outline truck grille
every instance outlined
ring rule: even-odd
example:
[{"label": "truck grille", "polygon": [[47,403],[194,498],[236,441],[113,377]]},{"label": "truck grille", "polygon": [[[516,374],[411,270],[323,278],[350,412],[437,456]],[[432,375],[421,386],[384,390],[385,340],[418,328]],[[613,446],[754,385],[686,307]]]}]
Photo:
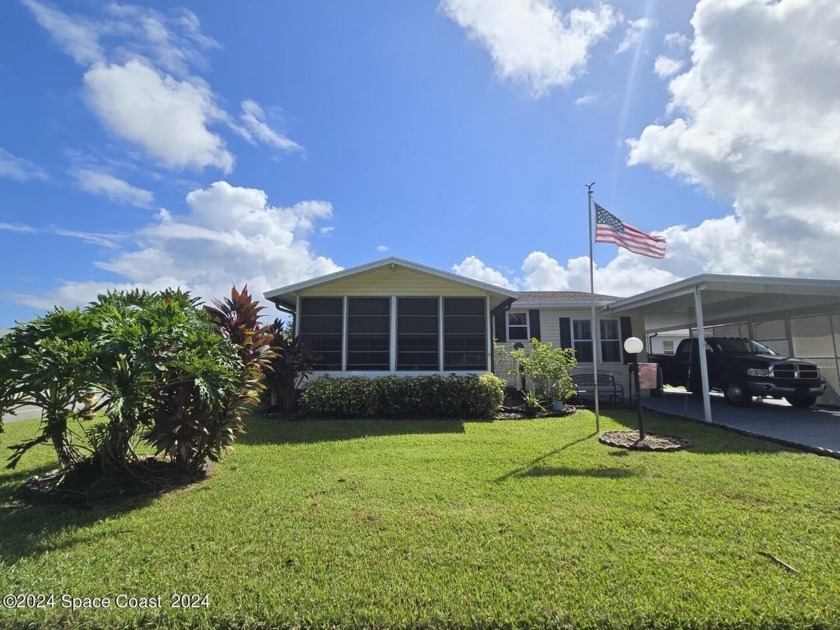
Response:
[{"label": "truck grille", "polygon": [[773,371],[774,376],[779,378],[796,379],[815,379],[819,378],[818,370],[816,366],[811,365],[789,364],[782,363],[774,366]]}]

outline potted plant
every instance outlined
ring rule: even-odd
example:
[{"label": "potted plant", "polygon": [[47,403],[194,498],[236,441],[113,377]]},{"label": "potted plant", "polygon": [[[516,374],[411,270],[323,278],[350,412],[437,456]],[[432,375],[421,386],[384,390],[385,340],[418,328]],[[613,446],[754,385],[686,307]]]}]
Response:
[{"label": "potted plant", "polygon": [[525,414],[529,417],[535,417],[540,411],[544,410],[536,394],[533,390],[529,390],[524,394]]}]

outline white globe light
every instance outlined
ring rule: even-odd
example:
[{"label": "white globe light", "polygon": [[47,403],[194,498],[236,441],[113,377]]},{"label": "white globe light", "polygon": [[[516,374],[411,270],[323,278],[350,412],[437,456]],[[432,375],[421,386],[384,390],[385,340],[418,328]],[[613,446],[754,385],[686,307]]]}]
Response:
[{"label": "white globe light", "polygon": [[639,354],[644,348],[644,344],[640,338],[634,337],[630,337],[625,340],[624,344],[624,348],[627,353],[632,354]]}]

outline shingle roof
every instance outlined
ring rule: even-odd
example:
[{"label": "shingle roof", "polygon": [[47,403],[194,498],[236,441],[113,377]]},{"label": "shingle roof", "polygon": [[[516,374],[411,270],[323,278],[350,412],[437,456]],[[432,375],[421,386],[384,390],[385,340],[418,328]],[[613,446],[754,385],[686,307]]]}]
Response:
[{"label": "shingle roof", "polygon": [[[591,294],[587,292],[575,291],[522,291],[513,306],[523,303],[538,305],[544,304],[575,303],[589,303],[592,298]],[[595,294],[594,298],[596,302],[611,302],[620,299],[619,297],[600,294]]]}]

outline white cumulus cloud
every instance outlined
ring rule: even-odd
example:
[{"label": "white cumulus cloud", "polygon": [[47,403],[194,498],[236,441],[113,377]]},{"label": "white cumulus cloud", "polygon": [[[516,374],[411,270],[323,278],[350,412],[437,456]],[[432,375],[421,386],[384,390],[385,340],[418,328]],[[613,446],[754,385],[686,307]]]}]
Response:
[{"label": "white cumulus cloud", "polygon": [[645,164],[734,202],[734,214],[693,227],[675,226],[664,231],[669,243],[669,265],[683,264],[685,270],[757,274],[839,277],[834,244],[840,236],[840,213],[836,183],[840,178],[840,4],[832,0],[769,2],[762,0],[700,0],[694,13],[691,67],[670,81],[669,121],[647,126],[638,138],[629,140],[631,166]]},{"label": "white cumulus cloud", "polygon": [[226,149],[222,138],[208,129],[208,124],[226,118],[224,112],[216,106],[212,91],[201,80],[182,81],[161,73],[136,58],[123,64],[97,64],[84,74],[87,100],[105,126],[117,135],[140,146],[152,157],[170,168],[201,168],[212,166],[229,173],[235,160]]},{"label": "white cumulus cloud", "polygon": [[594,9],[572,9],[565,14],[549,0],[442,0],[439,7],[445,14],[467,31],[468,36],[482,45],[491,55],[499,77],[525,86],[534,97],[539,97],[552,88],[566,86],[585,71],[592,47],[609,33],[619,21],[619,16],[611,6],[599,3]]},{"label": "white cumulus cloud", "polygon": [[[451,268],[455,273],[502,287],[517,290],[546,291],[590,291],[590,279],[589,256],[584,256],[570,259],[563,263],[545,252],[533,251],[525,257],[520,268],[521,274],[511,276],[491,267],[475,256],[469,256]],[[603,267],[596,266],[594,270],[595,293],[626,297],[676,281],[683,277],[662,268],[662,262],[652,263],[647,259],[619,249],[615,258]]]},{"label": "white cumulus cloud", "polygon": [[683,60],[676,59],[662,55],[662,56],[657,57],[654,63],[654,72],[661,78],[668,78],[678,73],[683,68],[684,64]]},{"label": "white cumulus cloud", "polygon": [[177,170],[214,168],[224,173],[231,172],[235,160],[219,130],[221,126],[229,127],[254,144],[260,143],[286,151],[299,150],[301,146],[269,126],[264,108],[252,100],[243,101],[238,118],[228,113],[220,104],[223,100],[198,72],[207,66],[205,52],[222,46],[203,32],[197,16],[187,9],[170,9],[164,12],[147,7],[109,3],[91,7],[91,15],[72,14],[56,6],[37,0],[23,0],[38,22],[65,52],[84,68],[83,81],[85,98],[91,110],[106,129],[115,136],[138,147],[158,165]]},{"label": "white cumulus cloud", "polygon": [[118,278],[113,283],[67,281],[47,296],[17,296],[18,301],[38,307],[57,304],[67,306],[86,302],[105,288],[130,288],[159,289],[180,286],[207,300],[228,294],[232,283],[240,287],[247,283],[254,294],[342,269],[330,259],[314,253],[307,239],[318,223],[332,216],[332,205],[323,201],[304,201],[289,207],[271,206],[263,190],[233,186],[221,180],[206,188],[192,191],[186,197],[187,212],[178,214],[162,209],[155,220],[131,235],[135,248],[119,250],[112,259],[96,264],[99,268],[116,274]]},{"label": "white cumulus cloud", "polygon": [[476,256],[471,255],[466,257],[463,261],[452,266],[453,273],[469,278],[497,286],[510,289],[515,289],[516,285],[514,281],[509,280],[504,274],[488,266]]}]

